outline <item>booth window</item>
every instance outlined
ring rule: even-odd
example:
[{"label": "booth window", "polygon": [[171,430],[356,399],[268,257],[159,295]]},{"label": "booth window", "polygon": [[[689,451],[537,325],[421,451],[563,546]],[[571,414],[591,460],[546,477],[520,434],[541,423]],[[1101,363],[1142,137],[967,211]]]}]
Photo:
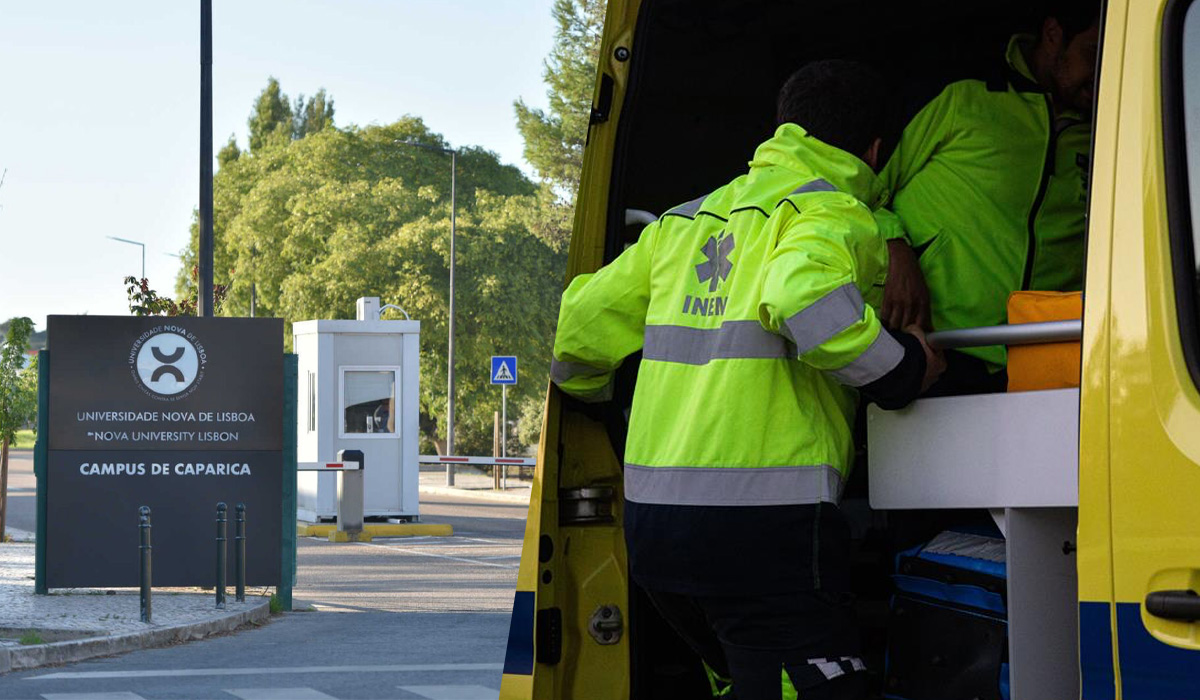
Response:
[{"label": "booth window", "polygon": [[396,436],[396,419],[395,412],[396,400],[397,370],[389,368],[342,368],[341,377],[342,412],[343,416],[342,435],[364,435]]},{"label": "booth window", "polygon": [[1177,306],[1183,349],[1192,378],[1200,385],[1200,269],[1195,252],[1200,248],[1200,4],[1184,0],[1175,0],[1169,4],[1164,16],[1163,97],[1165,159],[1167,172],[1168,209]]}]

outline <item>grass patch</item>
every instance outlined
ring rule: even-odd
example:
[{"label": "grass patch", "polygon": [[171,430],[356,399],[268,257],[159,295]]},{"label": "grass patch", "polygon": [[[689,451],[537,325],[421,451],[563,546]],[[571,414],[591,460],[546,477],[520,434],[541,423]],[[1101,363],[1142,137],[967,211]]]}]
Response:
[{"label": "grass patch", "polygon": [[21,645],[35,645],[44,643],[44,641],[40,635],[34,630],[30,630],[23,634],[18,640]]},{"label": "grass patch", "polygon": [[33,430],[20,430],[16,432],[16,442],[9,446],[13,449],[33,449],[36,439]]},{"label": "grass patch", "polygon": [[269,601],[269,612],[272,614],[278,614],[283,612],[282,604],[277,595],[278,594],[272,594]]}]

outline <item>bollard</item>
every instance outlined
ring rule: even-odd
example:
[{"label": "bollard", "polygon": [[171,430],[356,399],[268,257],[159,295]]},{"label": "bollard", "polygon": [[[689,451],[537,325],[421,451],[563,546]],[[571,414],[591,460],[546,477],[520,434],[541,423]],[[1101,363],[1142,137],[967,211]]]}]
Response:
[{"label": "bollard", "polygon": [[246,507],[244,503],[238,503],[236,507],[235,538],[235,573],[236,601],[240,603],[245,602],[245,564],[246,550],[245,517]]},{"label": "bollard", "polygon": [[151,511],[149,507],[143,505],[139,510],[140,552],[140,620],[145,623],[150,623],[152,618],[151,577]]},{"label": "bollard", "polygon": [[216,609],[224,609],[226,601],[226,576],[227,554],[226,544],[227,540],[227,505],[220,501],[217,505],[216,528],[216,539],[217,551],[215,588],[216,594]]},{"label": "bollard", "polygon": [[337,461],[342,462],[355,462],[359,465],[357,470],[344,470],[339,476],[337,491],[337,514],[336,537],[342,537],[341,541],[369,541],[368,536],[363,533],[364,508],[364,488],[363,484],[365,464],[363,452],[358,450],[342,450],[337,452]]}]

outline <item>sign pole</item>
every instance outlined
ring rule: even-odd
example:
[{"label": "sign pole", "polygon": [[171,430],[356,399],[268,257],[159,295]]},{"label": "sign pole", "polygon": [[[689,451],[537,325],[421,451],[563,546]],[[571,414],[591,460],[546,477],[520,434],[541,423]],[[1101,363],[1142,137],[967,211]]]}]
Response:
[{"label": "sign pole", "polygon": [[507,441],[507,415],[506,411],[507,399],[507,383],[502,386],[502,407],[501,430],[501,457],[507,457],[506,451]]}]

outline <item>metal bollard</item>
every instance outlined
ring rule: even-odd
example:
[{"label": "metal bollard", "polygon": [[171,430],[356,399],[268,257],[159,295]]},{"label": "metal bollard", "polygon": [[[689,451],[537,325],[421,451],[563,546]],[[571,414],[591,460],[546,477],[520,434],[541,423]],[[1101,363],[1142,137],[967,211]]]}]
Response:
[{"label": "metal bollard", "polygon": [[238,503],[236,507],[235,536],[235,571],[236,601],[240,603],[245,601],[245,579],[246,549],[245,516],[246,507],[244,503]]},{"label": "metal bollard", "polygon": [[217,551],[215,588],[216,594],[216,609],[224,609],[226,601],[226,576],[227,554],[226,544],[227,540],[227,505],[220,501],[217,505],[216,528],[216,539]]},{"label": "metal bollard", "polygon": [[150,623],[152,618],[151,573],[151,508],[142,505],[139,509],[140,552],[140,620],[145,623]]}]

